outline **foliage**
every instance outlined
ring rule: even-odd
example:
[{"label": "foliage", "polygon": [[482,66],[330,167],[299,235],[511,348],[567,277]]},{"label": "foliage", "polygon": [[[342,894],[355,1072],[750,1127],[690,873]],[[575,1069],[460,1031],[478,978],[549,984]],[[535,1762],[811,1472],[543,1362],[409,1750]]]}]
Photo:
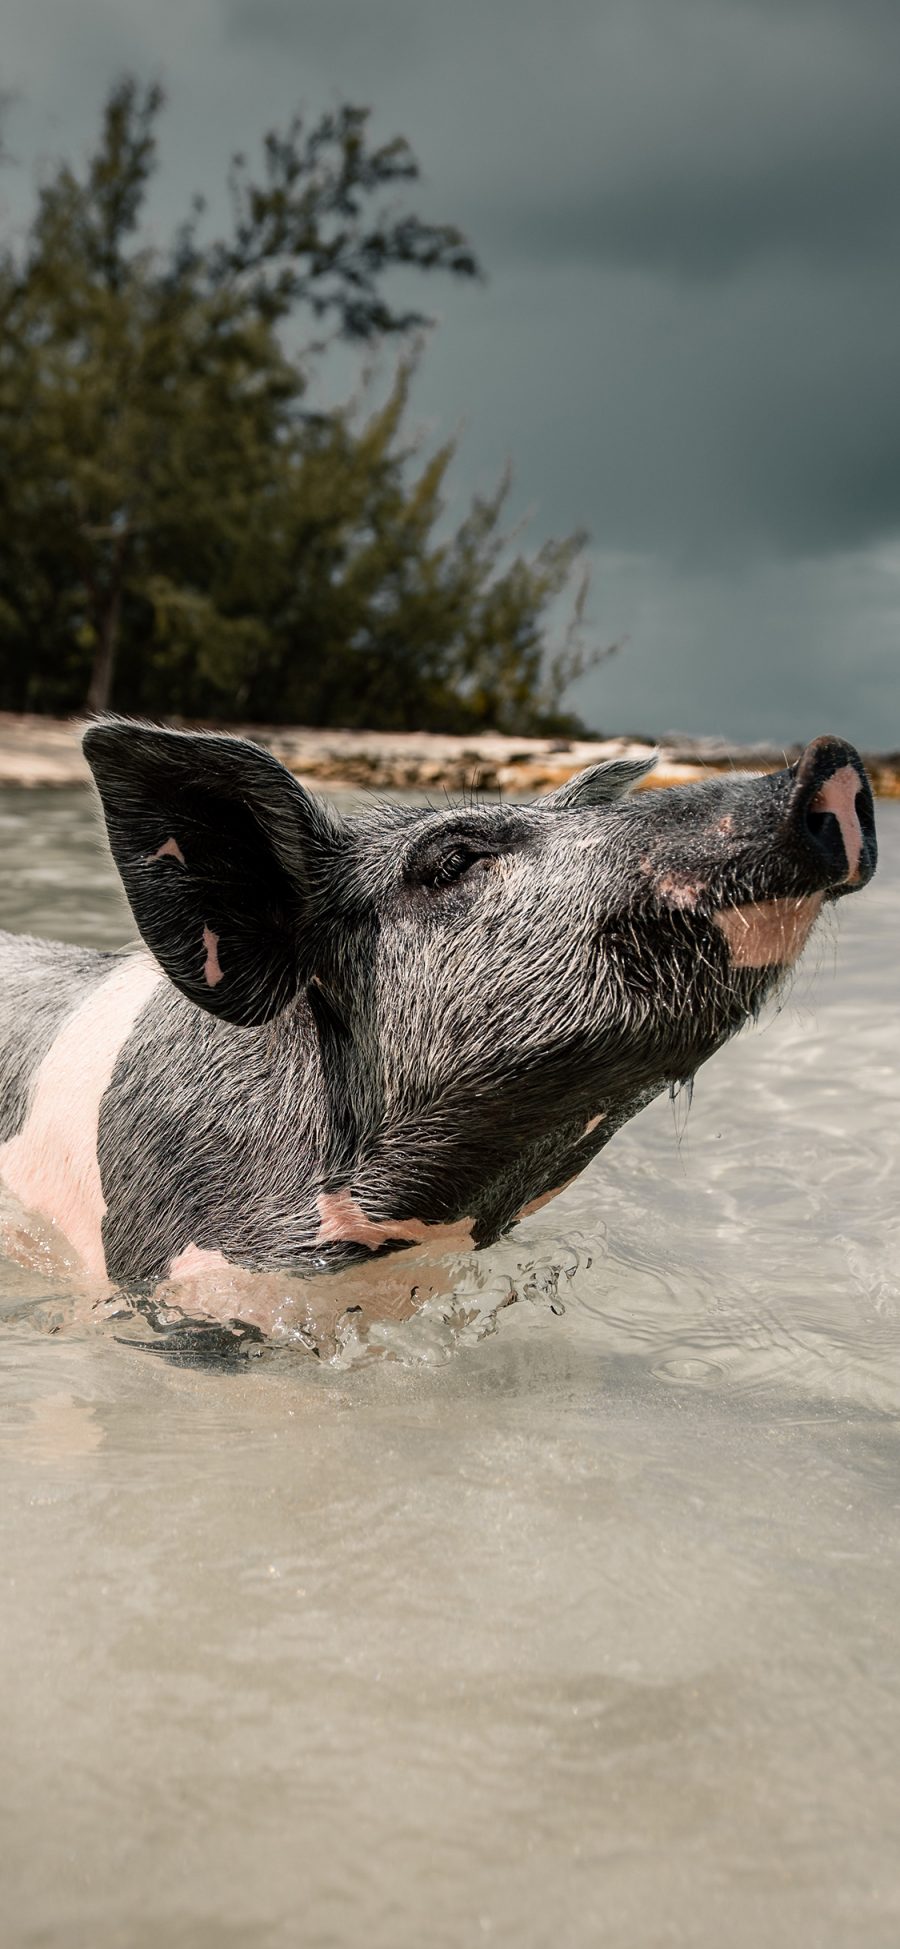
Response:
[{"label": "foliage", "polygon": [[[388,403],[366,414],[351,406],[322,416],[307,409],[310,370],[330,336],[378,345],[426,324],[422,313],[390,303],[388,274],[395,269],[477,276],[475,257],[457,230],[376,205],[381,193],[417,180],[417,165],[404,139],[369,147],[366,111],[352,106],[265,138],[261,178],[239,157],[231,167],[229,235],[204,242],[199,201],[165,250],[144,241],[140,225],[155,164],[162,91],[126,78],[108,97],[100,141],[82,176],[62,163],[42,186],[24,246],[0,251],[0,705],[61,711],[111,702],[124,711],[413,728],[570,729],[559,699],[587,663],[580,645],[585,586],[578,587],[558,651],[544,652],[545,617],[570,585],[581,537],[549,543],[529,559],[511,545],[502,525],[508,484],[474,503],[455,533],[445,534],[442,492],[454,445],[424,458],[402,435],[413,359],[406,353]],[[299,315],[321,335],[299,354],[288,350],[288,325]]]}]

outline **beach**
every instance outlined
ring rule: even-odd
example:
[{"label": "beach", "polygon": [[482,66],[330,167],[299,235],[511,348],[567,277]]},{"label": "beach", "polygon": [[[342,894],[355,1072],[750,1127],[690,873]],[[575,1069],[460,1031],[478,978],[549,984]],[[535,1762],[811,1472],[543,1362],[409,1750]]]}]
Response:
[{"label": "beach", "polygon": [[[490,732],[457,736],[442,733],[378,731],[235,723],[230,725],[184,726],[226,731],[250,737],[272,751],[298,779],[312,787],[460,792],[476,789],[527,796],[552,790],[588,766],[609,760],[658,753],[657,767],[645,783],[654,787],[687,783],[718,771],[779,769],[799,756],[802,746],[732,745],[717,739],[668,734],[655,741],[651,737],[514,738]],[[0,786],[43,788],[88,783],[88,771],[79,746],[85,719],[65,719],[33,714],[0,713]],[[900,752],[863,755],[876,796],[900,798]]]}]

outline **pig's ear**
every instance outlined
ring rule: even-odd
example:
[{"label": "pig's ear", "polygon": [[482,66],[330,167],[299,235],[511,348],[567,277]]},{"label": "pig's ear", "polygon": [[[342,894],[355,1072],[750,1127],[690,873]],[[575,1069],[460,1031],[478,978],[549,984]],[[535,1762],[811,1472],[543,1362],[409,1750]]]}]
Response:
[{"label": "pig's ear", "polygon": [[214,1014],[244,1026],[261,1024],[281,1010],[316,969],[316,947],[320,932],[317,889],[327,880],[341,849],[341,828],[268,752],[239,738],[168,731],[114,719],[92,724],[82,741],[102,802],[111,850],[141,935],[169,978],[188,998]]},{"label": "pig's ear", "polygon": [[540,806],[553,810],[575,810],[597,806],[610,802],[626,794],[644,777],[656,767],[657,757],[655,753],[644,758],[611,760],[582,771],[561,787],[541,799]]}]

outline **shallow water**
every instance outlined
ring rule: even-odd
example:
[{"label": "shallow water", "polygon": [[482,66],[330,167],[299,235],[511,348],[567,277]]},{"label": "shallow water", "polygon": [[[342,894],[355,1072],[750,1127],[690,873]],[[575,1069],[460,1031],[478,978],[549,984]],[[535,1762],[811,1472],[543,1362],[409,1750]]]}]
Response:
[{"label": "shallow water", "polygon": [[[459,1298],[317,1361],[290,1338],[206,1349],[155,1322],[86,1317],[45,1263],[0,1269],[0,1907],[5,1945],[327,1945],[398,1949],[496,1942],[538,1949],[892,1945],[900,1941],[900,1276],[897,913],[900,807],[880,805],[880,877],[819,931],[782,1012],[701,1071],[693,1105],[658,1103],[626,1129],[581,1181],[494,1252],[456,1264]],[[108,870],[99,862],[85,797],[0,793],[0,924],[111,945],[129,931]]]}]

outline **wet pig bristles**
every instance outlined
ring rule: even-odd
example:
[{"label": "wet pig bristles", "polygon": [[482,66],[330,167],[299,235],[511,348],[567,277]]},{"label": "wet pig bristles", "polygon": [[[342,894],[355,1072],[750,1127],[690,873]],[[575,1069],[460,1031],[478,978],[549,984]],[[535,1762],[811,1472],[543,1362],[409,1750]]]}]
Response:
[{"label": "wet pig bristles", "polygon": [[786,770],[630,795],[647,763],[599,765],[538,802],[435,809],[382,804],[345,820],[302,788],[267,751],[232,736],[181,733],[108,718],[90,727],[83,743],[141,945],[116,955],[2,935],[0,1172],[14,1195],[61,1229],[88,1271],[127,1285],[229,1266],[319,1274],[431,1241],[439,1248],[488,1245],[580,1172],[622,1124],[659,1092],[686,1079],[762,1006],[801,950],[824,905],[867,884],[876,859],[872,795],[856,751],[836,738],[819,738]]}]

